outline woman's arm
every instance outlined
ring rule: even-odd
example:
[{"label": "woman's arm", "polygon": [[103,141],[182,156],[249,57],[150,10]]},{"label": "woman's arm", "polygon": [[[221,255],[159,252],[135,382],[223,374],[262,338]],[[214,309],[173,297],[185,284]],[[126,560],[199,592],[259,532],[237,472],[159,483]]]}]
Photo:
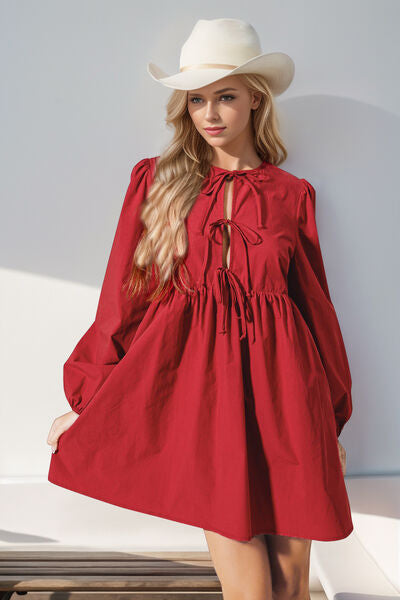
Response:
[{"label": "woman's arm", "polygon": [[123,283],[129,275],[133,254],[143,229],[143,225],[140,219],[140,207],[147,194],[151,180],[150,159],[146,158],[139,161],[133,168],[129,185],[123,203],[108,262],[100,294],[95,320],[79,341],[63,367],[63,378],[65,395],[73,411],[80,414],[86,407],[103,384],[114,368],[126,353],[133,337],[148,307],[144,295],[136,296],[134,300],[128,300],[126,293],[122,288]]},{"label": "woman's arm", "polygon": [[288,277],[289,294],[295,302],[303,316],[313,336],[326,372],[331,392],[331,399],[335,415],[337,436],[339,436],[345,424],[352,414],[352,399],[351,394],[352,380],[345,348],[337,316],[330,295],[318,235],[315,217],[315,190],[307,180],[301,179],[302,184],[297,211],[297,243],[290,267]]}]

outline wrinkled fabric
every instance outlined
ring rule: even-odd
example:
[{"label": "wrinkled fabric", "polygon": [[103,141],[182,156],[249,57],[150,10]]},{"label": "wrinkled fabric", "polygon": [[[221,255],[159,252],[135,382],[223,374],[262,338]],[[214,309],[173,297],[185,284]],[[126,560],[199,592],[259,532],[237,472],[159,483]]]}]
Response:
[{"label": "wrinkled fabric", "polygon": [[[192,291],[182,294],[172,286],[165,300],[148,303],[144,294],[129,301],[122,287],[130,272],[133,251],[144,228],[139,213],[154,176],[156,157],[142,159],[134,166],[120,215],[100,295],[95,320],[77,344],[64,365],[64,390],[69,404],[80,416],[59,438],[57,452],[52,455],[47,479],[56,485],[114,505],[214,531],[236,540],[250,540],[255,534],[268,533],[326,541],[344,538],[354,529],[337,447],[337,437],[352,414],[351,375],[342,336],[327,284],[315,219],[315,190],[309,182],[265,161],[256,169],[228,171],[212,165],[185,223],[188,235],[188,250],[185,261]],[[224,217],[224,185],[228,178],[233,178],[232,217]],[[223,225],[230,225],[230,267],[223,267],[222,243]]]}]

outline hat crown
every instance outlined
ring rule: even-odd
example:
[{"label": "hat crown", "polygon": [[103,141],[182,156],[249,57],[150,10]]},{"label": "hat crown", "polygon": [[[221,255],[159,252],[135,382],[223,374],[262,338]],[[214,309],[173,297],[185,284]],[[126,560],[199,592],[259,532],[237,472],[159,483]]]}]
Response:
[{"label": "hat crown", "polygon": [[237,66],[261,54],[261,44],[257,33],[250,23],[237,19],[227,18],[209,20],[201,19],[197,21],[190,35],[182,46],[180,57],[180,68],[203,63],[214,64],[224,64]]}]

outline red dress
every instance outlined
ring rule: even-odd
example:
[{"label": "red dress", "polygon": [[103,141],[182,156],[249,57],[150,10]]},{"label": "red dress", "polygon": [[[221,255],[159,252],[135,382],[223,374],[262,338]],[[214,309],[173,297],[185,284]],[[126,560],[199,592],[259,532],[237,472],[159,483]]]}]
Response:
[{"label": "red dress", "polygon": [[[172,288],[165,300],[146,304],[145,296],[129,302],[121,288],[130,271],[132,254],[143,228],[138,210],[151,184],[157,157],[141,159],[133,168],[105,274],[95,319],[64,365],[64,390],[70,406],[81,415],[59,438],[57,452],[51,456],[48,480],[56,485],[114,505],[214,531],[237,540],[250,540],[255,534],[268,533],[319,540],[334,540],[346,537],[354,529],[336,439],[352,412],[351,375],[337,316],[329,294],[315,220],[315,190],[309,182],[265,161],[256,169],[227,171],[212,165],[187,220],[188,250],[185,261],[195,291],[183,294]],[[231,224],[230,268],[222,267],[222,224]],[[233,177],[233,201],[231,219],[223,218],[224,186],[227,176]]]}]

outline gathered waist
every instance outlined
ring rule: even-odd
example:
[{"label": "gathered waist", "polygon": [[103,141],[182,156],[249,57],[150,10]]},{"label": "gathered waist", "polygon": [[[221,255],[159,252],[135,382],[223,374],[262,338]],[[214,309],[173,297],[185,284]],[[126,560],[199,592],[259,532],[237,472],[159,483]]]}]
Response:
[{"label": "gathered waist", "polygon": [[186,290],[183,294],[174,288],[173,295],[180,294],[184,297],[189,298],[196,298],[211,296],[215,298],[217,303],[217,312],[216,316],[217,320],[218,332],[223,334],[227,333],[228,321],[228,313],[231,309],[235,315],[239,319],[240,331],[240,339],[246,338],[249,323],[252,328],[252,341],[255,342],[255,323],[252,298],[261,297],[288,297],[288,288],[274,289],[247,289],[233,271],[226,267],[220,267],[216,269],[214,277],[211,282],[204,281]]},{"label": "gathered waist", "polygon": [[[243,293],[248,297],[256,296],[261,295],[279,295],[288,296],[288,289],[283,289],[279,290],[273,289],[257,289],[245,290],[243,287]],[[212,293],[214,292],[214,287],[212,283],[208,284],[202,284],[198,286],[192,287],[192,291],[186,291],[185,293],[188,295],[192,295]]]}]

